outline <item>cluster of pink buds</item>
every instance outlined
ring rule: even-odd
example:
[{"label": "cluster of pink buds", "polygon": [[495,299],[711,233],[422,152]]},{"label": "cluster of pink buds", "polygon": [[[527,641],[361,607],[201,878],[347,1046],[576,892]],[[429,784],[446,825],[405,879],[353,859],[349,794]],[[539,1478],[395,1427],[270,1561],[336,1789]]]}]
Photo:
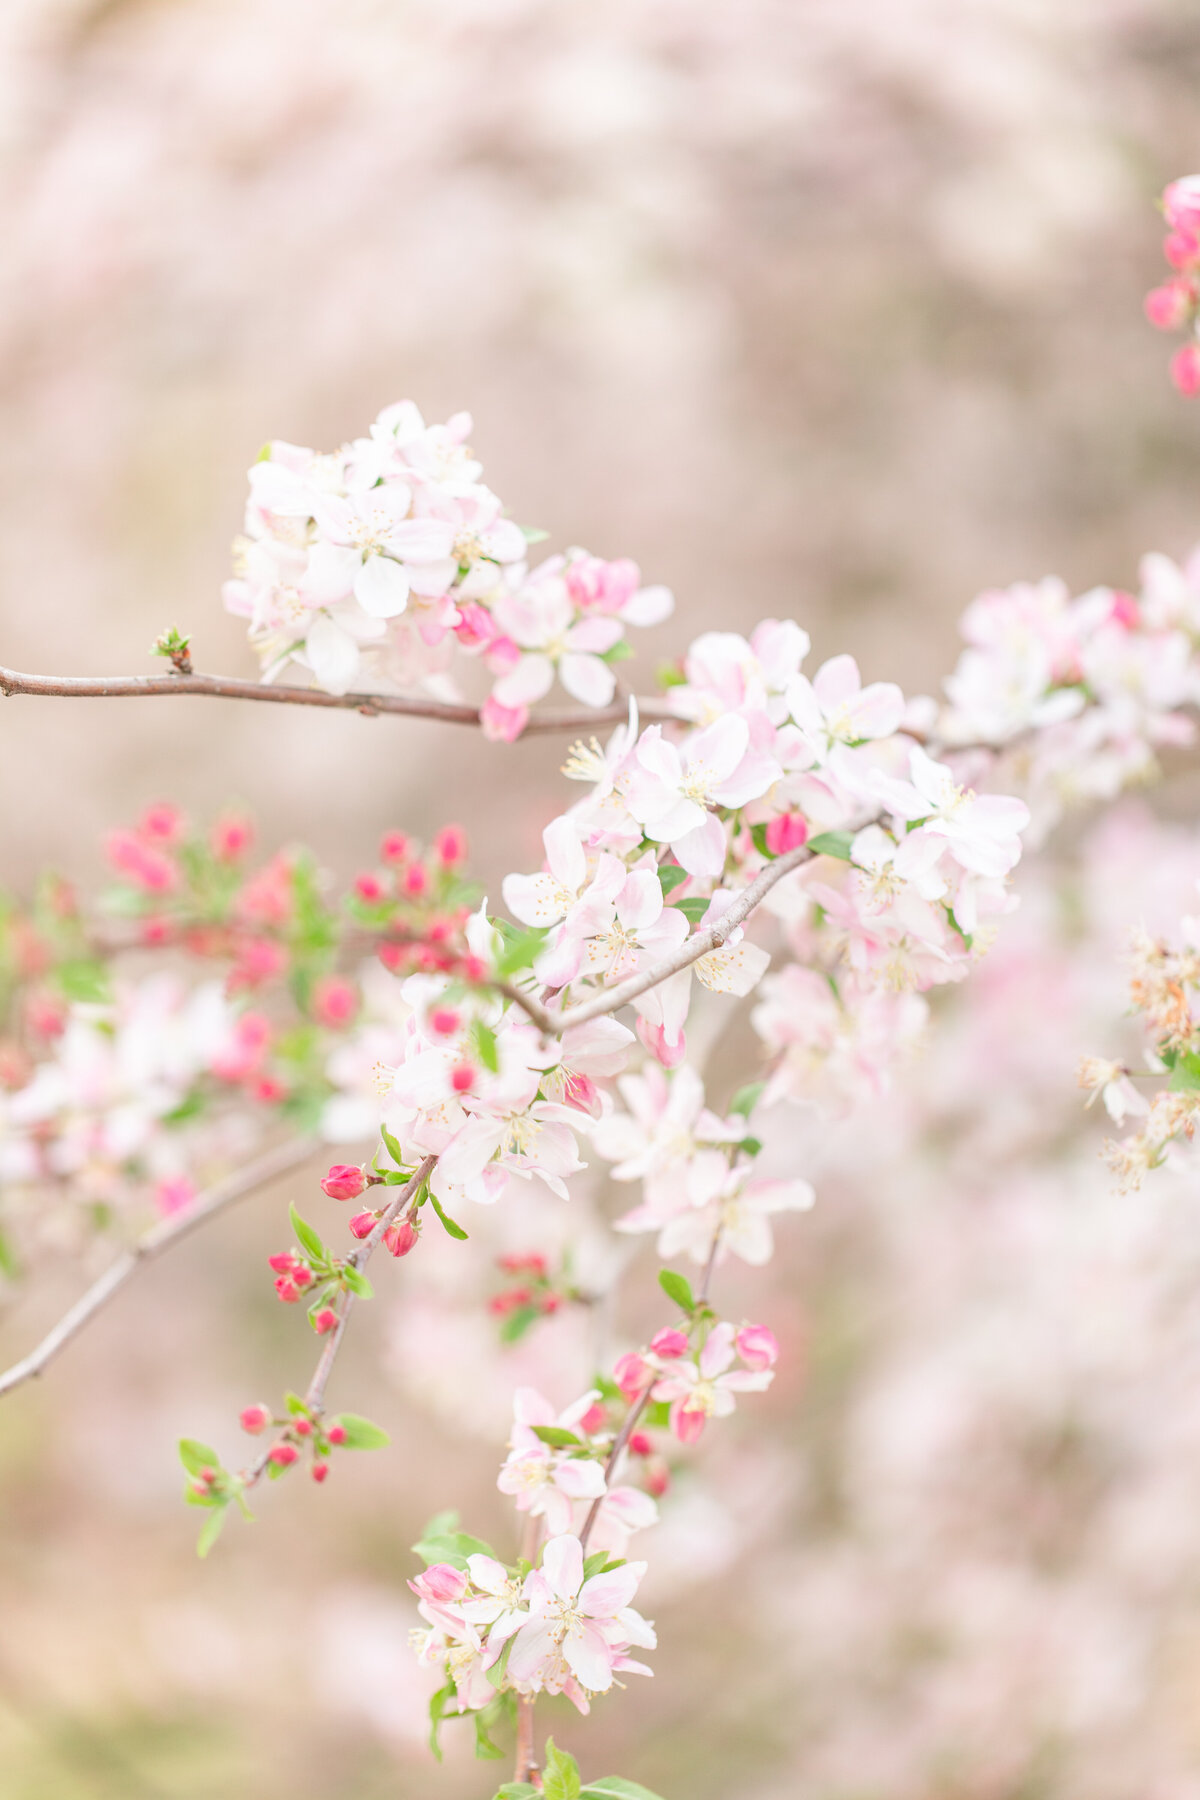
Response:
[{"label": "cluster of pink buds", "polygon": [[276,1479],[307,1457],[312,1479],[320,1485],[329,1477],[331,1451],[338,1448],[364,1449],[384,1447],[389,1440],[386,1433],[369,1421],[352,1414],[345,1414],[326,1421],[320,1411],[298,1396],[288,1394],[284,1415],[274,1415],[264,1403],[251,1404],[242,1411],[239,1422],[243,1431],[256,1438],[274,1430],[278,1435],[248,1480],[265,1471],[269,1479]]},{"label": "cluster of pink buds", "polygon": [[1172,182],[1163,193],[1162,206],[1169,229],[1164,241],[1164,253],[1175,274],[1147,294],[1144,309],[1151,324],[1164,331],[1189,330],[1189,340],[1173,356],[1169,370],[1176,387],[1186,398],[1200,395],[1200,340],[1196,337],[1200,297],[1200,176],[1194,175]]},{"label": "cluster of pink buds", "polygon": [[314,1275],[312,1268],[294,1253],[279,1253],[268,1257],[268,1265],[275,1274],[275,1290],[280,1300],[290,1304],[296,1303],[313,1283]]},{"label": "cluster of pink buds", "polygon": [[488,1308],[492,1315],[502,1320],[501,1336],[504,1342],[515,1342],[540,1318],[555,1315],[566,1301],[574,1298],[574,1290],[559,1276],[551,1274],[547,1257],[539,1251],[504,1254],[497,1258],[497,1268],[507,1277],[514,1279],[488,1300]]}]

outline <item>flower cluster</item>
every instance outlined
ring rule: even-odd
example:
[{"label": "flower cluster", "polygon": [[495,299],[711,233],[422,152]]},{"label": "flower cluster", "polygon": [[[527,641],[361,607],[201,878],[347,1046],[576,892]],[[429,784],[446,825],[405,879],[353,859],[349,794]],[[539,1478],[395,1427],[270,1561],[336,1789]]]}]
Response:
[{"label": "flower cluster", "polygon": [[1175,180],[1163,191],[1162,208],[1169,229],[1162,248],[1174,275],[1145,295],[1145,313],[1151,324],[1164,331],[1188,330],[1188,342],[1175,352],[1170,365],[1171,378],[1179,392],[1188,398],[1200,394],[1200,344],[1196,338],[1200,299],[1200,176],[1194,175]]},{"label": "flower cluster", "polygon": [[481,481],[482,469],[469,445],[470,417],[459,413],[444,425],[428,426],[410,400],[386,407],[364,436],[327,455],[275,441],[251,469],[244,535],[236,547],[236,575],[225,585],[226,608],[250,621],[249,633],[269,680],[296,661],[327,691],[341,695],[356,686],[422,691],[444,701],[460,697],[453,667],[457,654],[481,660],[495,679],[481,715],[487,735],[509,741],[522,732],[533,704],[559,680],[566,692],[590,707],[608,704],[615,690],[614,664],[629,654],[626,626],[655,624],[669,616],[673,602],[667,589],[642,587],[636,565],[572,551],[528,569],[527,544],[541,534],[525,532],[504,516],[500,501]]}]

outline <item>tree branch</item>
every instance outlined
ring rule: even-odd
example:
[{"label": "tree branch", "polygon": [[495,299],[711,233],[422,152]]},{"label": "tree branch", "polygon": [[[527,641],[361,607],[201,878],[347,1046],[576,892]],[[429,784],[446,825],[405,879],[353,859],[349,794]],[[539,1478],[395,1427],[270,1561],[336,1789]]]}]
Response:
[{"label": "tree branch", "polygon": [[750,883],[712,926],[692,934],[675,954],[581,1003],[556,1013],[511,984],[495,984],[499,991],[522,1008],[544,1032],[560,1036],[571,1027],[612,1012],[721,947],[780,880],[813,858],[814,853],[804,845],[777,858]]},{"label": "tree branch", "polygon": [[[27,674],[0,666],[0,692],[9,697],[21,694],[45,697],[83,698],[88,697],[119,698],[190,695],[356,711],[365,715],[396,714],[478,727],[481,710],[470,705],[436,701],[430,698],[361,692],[336,695],[320,689],[271,684],[247,679],[191,673],[154,676],[78,677]],[[551,709],[531,717],[522,735],[549,734],[622,723],[629,717],[627,701],[601,708]],[[639,716],[664,723],[675,718],[659,700],[638,700]]]},{"label": "tree branch", "polygon": [[44,1369],[114,1297],[144,1263],[152,1260],[215,1216],[270,1181],[302,1164],[312,1153],[314,1141],[307,1139],[280,1145],[219,1182],[197,1198],[188,1209],[159,1222],[111,1264],[73,1307],[66,1313],[30,1354],[0,1374],[0,1395],[41,1374]]},{"label": "tree branch", "polygon": [[[381,1214],[370,1234],[346,1260],[347,1264],[361,1271],[367,1265],[388,1229],[406,1207],[413,1201],[435,1166],[438,1157],[430,1154],[420,1165]],[[355,1295],[347,1287],[336,1306],[337,1322],[327,1334],[314,1373],[303,1398],[309,1413],[318,1415],[323,1411],[325,1391],[343,1338]],[[264,1449],[242,1478],[244,1490],[253,1487],[261,1478],[271,1460],[271,1452],[287,1435],[286,1427]]]}]

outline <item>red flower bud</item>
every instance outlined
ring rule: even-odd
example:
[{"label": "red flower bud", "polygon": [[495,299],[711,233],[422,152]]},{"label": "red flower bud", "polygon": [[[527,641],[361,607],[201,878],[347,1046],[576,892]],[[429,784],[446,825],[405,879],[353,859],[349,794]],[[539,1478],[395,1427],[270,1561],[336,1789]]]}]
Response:
[{"label": "red flower bud", "polygon": [[312,1479],[318,1483],[323,1483],[329,1474],[329,1463],[323,1460],[318,1460],[313,1463],[311,1471]]},{"label": "red flower bud", "polygon": [[363,1192],[368,1184],[363,1169],[352,1165],[332,1165],[320,1184],[321,1189],[328,1197],[338,1200],[348,1200],[356,1198]]},{"label": "red flower bud", "polygon": [[679,1358],[687,1353],[689,1346],[689,1340],[686,1334],[677,1328],[668,1328],[658,1332],[652,1340],[649,1347],[657,1355],[670,1359]]},{"label": "red flower bud", "polygon": [[808,826],[803,816],[797,813],[787,813],[772,818],[766,825],[765,838],[768,849],[775,857],[804,845],[808,836]]},{"label": "red flower bud", "polygon": [[306,1438],[312,1434],[314,1428],[311,1421],[304,1417],[295,1418],[292,1428],[299,1437]]},{"label": "red flower bud", "polygon": [[298,1460],[299,1453],[296,1447],[289,1443],[280,1443],[273,1446],[269,1453],[268,1460],[278,1465],[286,1467],[294,1463]]},{"label": "red flower bud", "polygon": [[464,1093],[470,1090],[476,1079],[476,1071],[470,1063],[461,1063],[452,1070],[450,1078],[453,1090],[457,1093]]},{"label": "red flower bud", "polygon": [[451,1008],[436,1008],[429,1014],[429,1023],[432,1030],[438,1035],[449,1036],[458,1031],[461,1023],[461,1016],[457,1011]]},{"label": "red flower bud", "polygon": [[652,1440],[646,1432],[633,1432],[628,1441],[628,1446],[632,1454],[643,1456],[651,1455],[653,1448]]},{"label": "red flower bud", "polygon": [[290,1304],[297,1302],[300,1297],[300,1290],[293,1279],[289,1276],[280,1276],[276,1280],[274,1286],[278,1297],[283,1303]]},{"label": "red flower bud", "polygon": [[779,1345],[774,1333],[764,1325],[745,1325],[737,1332],[735,1340],[736,1349],[743,1362],[752,1370],[761,1372],[773,1367],[779,1356]]},{"label": "red flower bud", "polygon": [[462,828],[456,825],[449,825],[440,830],[434,839],[434,850],[443,867],[450,868],[465,860],[467,853],[467,843],[466,836]]},{"label": "red flower bud", "polygon": [[346,1442],[347,1434],[344,1426],[334,1423],[329,1428],[326,1434],[331,1445],[340,1446]]},{"label": "red flower bud", "polygon": [[249,1434],[260,1435],[271,1422],[271,1413],[265,1405],[257,1404],[245,1408],[240,1415],[240,1427]]},{"label": "red flower bud", "polygon": [[385,834],[381,841],[380,850],[381,860],[389,864],[403,863],[409,856],[411,848],[409,838],[399,831],[390,831]]},{"label": "red flower bud", "polygon": [[415,1246],[418,1240],[419,1232],[413,1221],[406,1216],[389,1227],[384,1234],[384,1242],[394,1257],[402,1257],[408,1254]]},{"label": "red flower bud", "polygon": [[339,1322],[337,1313],[331,1308],[326,1307],[319,1310],[312,1319],[313,1329],[320,1335],[326,1334],[335,1328]]},{"label": "red flower bud", "polygon": [[295,1258],[291,1253],[276,1253],[268,1258],[268,1266],[275,1272],[279,1274],[291,1274]]},{"label": "red flower bud", "polygon": [[377,1221],[378,1215],[370,1211],[364,1211],[354,1216],[349,1222],[349,1228],[352,1234],[358,1239],[364,1239],[369,1236]]},{"label": "red flower bud", "polygon": [[375,903],[383,899],[384,889],[377,876],[369,872],[363,872],[356,877],[354,883],[354,889],[358,897],[366,903]]},{"label": "red flower bud", "polygon": [[672,1410],[671,1423],[675,1436],[681,1444],[690,1445],[698,1441],[704,1430],[707,1423],[707,1415],[703,1410],[680,1405]]},{"label": "red flower bud", "polygon": [[410,898],[418,898],[426,892],[429,884],[428,872],[422,863],[418,862],[410,865],[406,870],[403,877],[403,890]]}]

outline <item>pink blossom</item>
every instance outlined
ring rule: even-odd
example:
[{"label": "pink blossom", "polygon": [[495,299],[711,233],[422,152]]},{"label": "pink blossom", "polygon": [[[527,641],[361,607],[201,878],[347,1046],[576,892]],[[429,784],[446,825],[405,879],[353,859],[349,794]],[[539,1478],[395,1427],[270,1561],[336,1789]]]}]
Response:
[{"label": "pink blossom", "polygon": [[668,1376],[657,1383],[653,1391],[654,1398],[671,1403],[671,1428],[681,1443],[694,1443],[702,1433],[709,1418],[726,1418],[735,1410],[737,1393],[763,1391],[773,1380],[773,1371],[768,1368],[737,1370],[732,1367],[735,1359],[734,1327],[726,1321],[713,1328],[699,1357],[686,1363],[673,1364]]},{"label": "pink blossom", "polygon": [[569,1535],[553,1538],[544,1548],[541,1566],[527,1578],[524,1591],[531,1618],[514,1635],[507,1674],[520,1691],[567,1691],[572,1677],[584,1694],[608,1691],[612,1684],[614,1670],[630,1643],[654,1644],[653,1632],[630,1605],[647,1564],[628,1562],[616,1570],[584,1579],[582,1550],[578,1539]]}]

